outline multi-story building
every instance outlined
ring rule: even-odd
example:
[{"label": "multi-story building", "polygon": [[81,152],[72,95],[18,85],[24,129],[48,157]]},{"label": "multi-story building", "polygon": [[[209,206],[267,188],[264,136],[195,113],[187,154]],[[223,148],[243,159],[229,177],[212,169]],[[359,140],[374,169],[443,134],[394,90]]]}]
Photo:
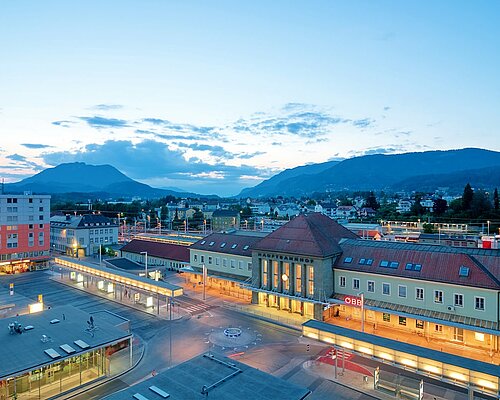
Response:
[{"label": "multi-story building", "polygon": [[212,218],[211,225],[212,231],[218,232],[221,231],[226,231],[232,229],[239,229],[240,225],[240,213],[235,210],[217,210],[212,213]]},{"label": "multi-story building", "polygon": [[296,313],[312,318],[323,320],[323,310],[333,292],[333,264],[343,251],[337,242],[344,238],[358,238],[355,234],[338,224],[328,217],[318,213],[306,215],[300,215],[264,238],[252,247],[252,263],[255,267],[252,272],[251,288],[252,292],[252,303]]},{"label": "multi-story building", "polygon": [[29,194],[19,195],[0,195],[0,273],[16,273],[48,267],[48,261],[50,257],[49,224],[50,214],[50,195],[33,195]]},{"label": "multi-story building", "polygon": [[[494,370],[500,362],[500,251],[493,249],[479,249],[382,241],[367,241],[339,230],[339,225],[330,219],[313,214],[298,217],[271,234],[253,247],[253,261],[252,302],[286,312],[295,312],[315,320],[304,323],[304,334],[332,343],[404,368],[412,367],[416,372],[459,384],[498,394],[500,382]],[[356,344],[345,337],[356,337]]]},{"label": "multi-story building", "polygon": [[251,294],[249,290],[240,288],[240,284],[249,283],[252,278],[252,248],[266,233],[251,231],[237,231],[230,233],[214,233],[193,244],[190,248],[190,264],[192,271],[186,271],[188,278],[192,284],[203,284],[203,268],[206,267],[207,287],[218,288],[222,294],[236,295],[250,297]]},{"label": "multi-story building", "polygon": [[75,257],[81,257],[97,254],[100,246],[110,246],[118,243],[118,224],[111,219],[100,214],[87,214],[85,215],[73,215],[53,216],[50,220],[50,234],[52,250]]}]

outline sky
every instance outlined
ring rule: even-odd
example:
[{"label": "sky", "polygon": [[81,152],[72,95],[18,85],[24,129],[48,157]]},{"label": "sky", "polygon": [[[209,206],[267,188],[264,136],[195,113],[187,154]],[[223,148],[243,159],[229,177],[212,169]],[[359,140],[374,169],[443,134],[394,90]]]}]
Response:
[{"label": "sky", "polygon": [[205,194],[236,195],[243,188],[253,186],[287,168],[371,154],[384,154],[477,147],[500,151],[500,3],[496,1],[301,1],[258,0],[248,1],[90,0],[82,1],[18,0],[0,2],[0,176],[7,182],[15,182],[62,163],[80,161],[96,165],[111,164],[132,179],[161,188],[173,188]]}]

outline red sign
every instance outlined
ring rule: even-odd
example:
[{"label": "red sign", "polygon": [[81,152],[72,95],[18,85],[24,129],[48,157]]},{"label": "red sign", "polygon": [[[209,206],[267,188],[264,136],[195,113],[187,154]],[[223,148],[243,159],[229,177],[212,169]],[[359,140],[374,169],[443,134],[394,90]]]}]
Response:
[{"label": "red sign", "polygon": [[360,297],[350,296],[345,296],[344,299],[345,304],[357,307],[362,307],[362,300]]}]

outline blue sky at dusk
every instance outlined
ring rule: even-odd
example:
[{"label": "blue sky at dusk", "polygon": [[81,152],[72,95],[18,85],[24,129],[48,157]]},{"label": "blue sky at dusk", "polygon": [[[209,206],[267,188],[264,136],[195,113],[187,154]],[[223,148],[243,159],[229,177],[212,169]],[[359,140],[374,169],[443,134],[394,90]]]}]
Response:
[{"label": "blue sky at dusk", "polygon": [[0,45],[3,53],[0,68],[0,176],[10,183],[64,162],[83,161],[93,164],[111,164],[133,179],[158,187],[174,187],[201,193],[236,194],[244,187],[252,186],[286,168],[367,154],[477,147],[500,151],[500,77],[500,1],[303,1],[88,1],[83,2],[19,0],[0,3]]}]

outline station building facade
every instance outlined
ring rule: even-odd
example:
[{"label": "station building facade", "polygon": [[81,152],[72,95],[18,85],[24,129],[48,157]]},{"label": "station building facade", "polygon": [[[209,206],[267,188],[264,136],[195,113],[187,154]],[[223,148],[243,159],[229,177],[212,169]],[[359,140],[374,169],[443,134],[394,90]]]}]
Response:
[{"label": "station building facade", "polygon": [[49,223],[50,217],[50,195],[35,195],[27,194],[21,195],[7,194],[0,196],[0,273],[18,273],[27,271],[47,268],[50,257]]},{"label": "station building facade", "polygon": [[253,246],[252,253],[252,263],[255,267],[252,271],[252,280],[249,287],[252,291],[252,303],[274,308],[288,312],[297,313],[310,318],[322,320],[325,307],[329,306],[329,299],[334,291],[334,275],[333,266],[343,251],[338,242],[343,238],[358,238],[355,234],[338,224],[328,217],[318,213],[306,215],[300,215],[267,236]]},{"label": "station building facade", "polygon": [[500,354],[499,326],[500,304],[500,251],[394,242],[363,240],[327,217],[316,214],[300,215],[256,244],[252,250],[252,303],[288,312],[294,312],[316,320],[365,330],[375,334],[381,327],[411,343],[413,337],[425,338],[428,342],[445,343],[484,350],[492,363]]},{"label": "station building facade", "polygon": [[193,285],[203,285],[203,269],[206,268],[206,282],[207,288],[214,288],[219,290],[221,294],[225,294],[236,297],[250,299],[251,291],[242,285],[248,285],[252,278],[252,247],[267,234],[251,231],[233,231],[226,233],[213,233],[195,243],[189,248],[190,254],[190,268],[184,270],[189,283]]}]

